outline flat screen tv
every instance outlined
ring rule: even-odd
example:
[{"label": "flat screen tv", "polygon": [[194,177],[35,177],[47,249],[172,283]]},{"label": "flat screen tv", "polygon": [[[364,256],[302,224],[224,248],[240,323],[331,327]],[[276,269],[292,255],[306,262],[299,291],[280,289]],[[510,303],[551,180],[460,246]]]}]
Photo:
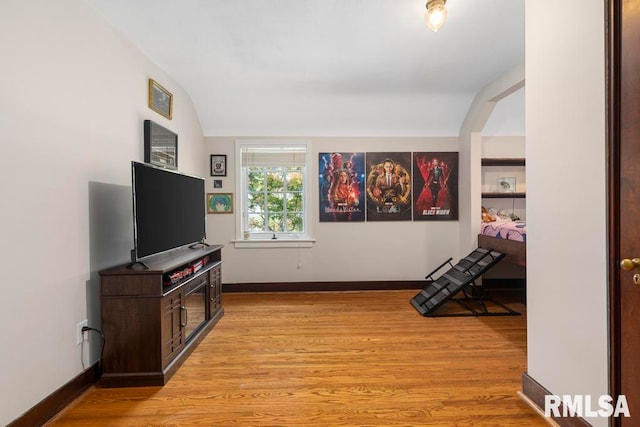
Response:
[{"label": "flat screen tv", "polygon": [[144,258],[184,246],[200,242],[204,243],[206,230],[205,179],[148,164],[132,161],[132,182],[134,233],[134,249],[131,257],[134,264]]}]

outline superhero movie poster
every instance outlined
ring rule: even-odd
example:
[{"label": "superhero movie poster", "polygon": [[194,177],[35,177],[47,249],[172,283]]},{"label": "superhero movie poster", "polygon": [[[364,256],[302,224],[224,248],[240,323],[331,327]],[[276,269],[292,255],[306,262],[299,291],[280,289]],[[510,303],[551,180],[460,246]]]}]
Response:
[{"label": "superhero movie poster", "polygon": [[367,175],[366,179],[367,199],[367,221],[411,221],[411,206],[412,183],[411,176],[411,152],[373,152],[366,154]]},{"label": "superhero movie poster", "polygon": [[458,152],[415,152],[413,156],[413,186],[414,190],[413,213],[414,220],[458,220]]},{"label": "superhero movie poster", "polygon": [[319,153],[319,192],[320,222],[361,222],[365,220],[364,179],[364,153],[343,153],[333,152],[331,153]]}]

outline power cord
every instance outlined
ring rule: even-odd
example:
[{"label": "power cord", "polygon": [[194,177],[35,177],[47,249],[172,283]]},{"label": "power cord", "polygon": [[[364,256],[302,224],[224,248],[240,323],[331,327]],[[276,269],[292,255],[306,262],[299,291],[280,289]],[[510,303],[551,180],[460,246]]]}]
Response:
[{"label": "power cord", "polygon": [[[102,369],[103,355],[105,344],[105,337],[103,333],[98,329],[92,327],[84,326],[80,329],[82,333],[92,331],[98,333],[101,337],[101,344],[100,355],[97,366],[97,370],[96,375],[99,380],[102,374]],[[85,369],[84,364],[84,358],[81,353],[81,360],[83,365],[83,369]]]}]

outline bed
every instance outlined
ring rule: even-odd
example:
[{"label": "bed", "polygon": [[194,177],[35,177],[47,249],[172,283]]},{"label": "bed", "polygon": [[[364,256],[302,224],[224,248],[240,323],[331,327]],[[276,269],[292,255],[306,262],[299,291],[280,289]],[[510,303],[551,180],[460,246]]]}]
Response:
[{"label": "bed", "polygon": [[478,236],[478,246],[487,249],[489,249],[504,253],[507,257],[503,260],[519,266],[526,267],[526,221],[510,221],[498,220],[496,221],[482,223],[481,228],[481,232]]}]

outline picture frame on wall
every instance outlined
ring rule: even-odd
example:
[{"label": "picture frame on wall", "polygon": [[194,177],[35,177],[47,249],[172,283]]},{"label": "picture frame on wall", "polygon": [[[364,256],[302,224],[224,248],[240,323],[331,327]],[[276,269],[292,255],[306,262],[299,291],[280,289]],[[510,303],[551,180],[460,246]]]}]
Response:
[{"label": "picture frame on wall", "polygon": [[319,216],[320,222],[365,222],[365,184],[362,178],[365,174],[365,152],[325,152],[319,154],[318,164],[319,172],[318,192],[319,198]]},{"label": "picture frame on wall", "polygon": [[178,135],[172,131],[150,120],[144,120],[144,162],[170,169],[178,169]]},{"label": "picture frame on wall", "polygon": [[437,152],[414,152],[412,165],[413,171],[413,217],[413,221],[456,221],[459,217],[459,184],[459,152]]},{"label": "picture frame on wall", "polygon": [[226,214],[233,213],[233,193],[207,193],[206,197],[207,207],[207,214]]},{"label": "picture frame on wall", "polygon": [[211,176],[227,176],[227,156],[225,155],[216,154],[210,156],[210,170]]},{"label": "picture frame on wall", "polygon": [[516,191],[516,178],[514,177],[501,177],[497,179],[498,183],[498,191],[500,192],[504,192],[511,193]]},{"label": "picture frame on wall", "polygon": [[365,184],[366,198],[366,221],[412,221],[412,174],[411,152],[365,152],[366,178]]},{"label": "picture frame on wall", "polygon": [[173,95],[153,79],[149,79],[149,89],[148,100],[149,108],[155,111],[166,118],[170,120],[172,119],[173,103]]}]

